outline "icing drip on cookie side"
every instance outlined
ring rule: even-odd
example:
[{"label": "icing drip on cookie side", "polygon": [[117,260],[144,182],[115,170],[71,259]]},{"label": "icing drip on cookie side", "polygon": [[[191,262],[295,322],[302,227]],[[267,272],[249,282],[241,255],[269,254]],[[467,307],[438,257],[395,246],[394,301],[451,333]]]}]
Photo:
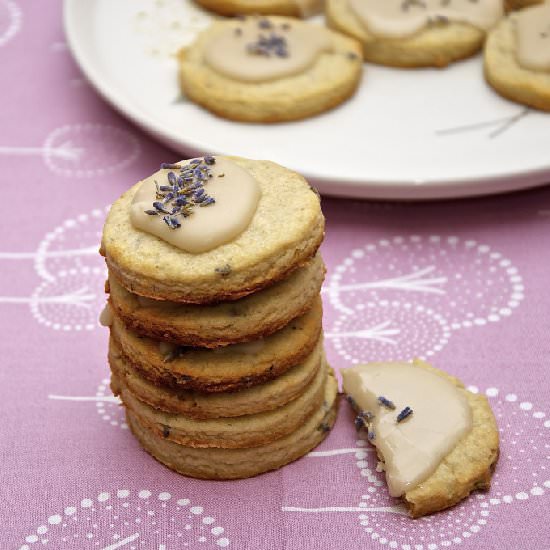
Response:
[{"label": "icing drip on cookie side", "polygon": [[99,322],[102,326],[107,327],[111,326],[113,322],[113,315],[111,307],[109,303],[107,303],[104,307],[100,314],[99,318]]},{"label": "icing drip on cookie side", "polygon": [[278,23],[265,18],[252,18],[223,27],[205,47],[204,54],[205,63],[216,72],[229,78],[243,82],[265,82],[301,73],[311,67],[322,53],[331,50],[331,39],[325,29],[297,21]]},{"label": "icing drip on cookie side", "polygon": [[550,2],[547,2],[539,6],[535,6],[521,11],[515,14],[517,29],[517,59],[519,64],[523,67],[530,70],[550,72]]},{"label": "icing drip on cookie side", "polygon": [[376,446],[383,461],[390,495],[397,498],[417,486],[434,472],[442,460],[472,427],[472,413],[466,397],[446,378],[422,367],[406,363],[375,363],[348,368],[342,371],[344,390],[362,412],[358,418],[369,426],[369,440]]},{"label": "icing drip on cookie side", "polygon": [[502,0],[349,0],[349,5],[352,11],[369,32],[375,36],[383,38],[405,38],[413,35],[432,24],[445,24],[449,22],[466,23],[482,30],[488,30],[496,24],[503,14]]},{"label": "icing drip on cookie side", "polygon": [[[144,180],[135,194],[130,207],[130,217],[132,225],[138,229],[151,234],[187,252],[195,254],[206,252],[233,240],[247,228],[255,213],[261,195],[259,184],[248,171],[228,159],[208,157],[209,163],[206,169],[204,162],[199,163],[196,159],[181,162],[174,168],[162,169]],[[180,181],[187,194],[178,195],[174,190],[174,185],[178,186]],[[203,166],[202,175],[193,175],[197,169],[192,166]]]}]

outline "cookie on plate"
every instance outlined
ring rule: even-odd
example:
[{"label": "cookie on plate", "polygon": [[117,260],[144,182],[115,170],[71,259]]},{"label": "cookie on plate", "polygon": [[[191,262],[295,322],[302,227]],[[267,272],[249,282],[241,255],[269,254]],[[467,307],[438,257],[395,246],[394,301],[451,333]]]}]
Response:
[{"label": "cookie on plate", "polygon": [[356,427],[367,429],[367,438],[376,448],[381,467],[385,470],[390,496],[402,498],[411,516],[415,518],[453,506],[475,490],[489,488],[493,470],[499,455],[499,436],[495,418],[485,396],[468,392],[459,380],[419,360],[409,363],[372,363],[343,370],[344,389],[357,412]]},{"label": "cookie on plate", "polygon": [[518,103],[544,111],[550,111],[550,1],[544,4],[530,7],[510,14],[489,34],[484,51],[484,69],[486,80],[502,96]]},{"label": "cookie on plate", "polygon": [[108,286],[111,306],[127,327],[136,333],[184,346],[196,346],[212,348],[264,338],[282,328],[292,320],[309,310],[319,294],[324,277],[325,269],[321,256],[318,254],[305,265],[295,270],[289,277],[262,290],[235,301],[206,305],[185,304],[144,298],[127,291],[114,277],[110,277]]},{"label": "cookie on plate", "polygon": [[244,15],[279,15],[299,17],[308,17],[321,12],[323,5],[323,0],[196,0],[197,3],[206,9],[225,16]]},{"label": "cookie on plate", "polygon": [[219,116],[237,121],[260,122],[279,122],[306,118],[328,110],[340,104],[355,92],[362,74],[361,47],[355,40],[320,26],[285,17],[273,16],[260,18],[252,17],[242,20],[217,21],[201,33],[194,42],[179,52],[179,78],[182,91],[188,98]]},{"label": "cookie on plate", "polygon": [[133,433],[147,451],[156,459],[170,468],[185,475],[206,479],[233,479],[251,477],[267,471],[279,468],[301,457],[321,442],[333,426],[337,410],[337,383],[330,371],[325,386],[323,402],[307,420],[293,432],[264,445],[254,447],[229,449],[225,448],[196,448],[180,445],[168,440],[143,426],[130,409],[126,411],[127,421]]},{"label": "cookie on plate", "polygon": [[438,0],[426,0],[422,2],[411,0],[327,0],[326,9],[327,25],[360,41],[363,47],[364,60],[374,63],[403,68],[426,67],[443,67],[455,61],[471,56],[480,50],[483,44],[487,31],[495,25],[502,16],[502,0],[481,0],[474,2],[463,0],[453,0],[443,3]]}]

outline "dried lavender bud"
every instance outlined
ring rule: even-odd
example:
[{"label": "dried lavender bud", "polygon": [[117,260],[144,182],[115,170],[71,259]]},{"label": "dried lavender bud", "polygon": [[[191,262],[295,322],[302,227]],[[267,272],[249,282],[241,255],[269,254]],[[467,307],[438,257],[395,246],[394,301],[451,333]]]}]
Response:
[{"label": "dried lavender bud", "polygon": [[393,410],[396,408],[393,402],[389,400],[383,396],[379,396],[378,399],[379,404],[391,410]]},{"label": "dried lavender bud", "polygon": [[413,413],[413,410],[408,406],[406,406],[398,415],[395,422],[399,423],[410,417]]}]

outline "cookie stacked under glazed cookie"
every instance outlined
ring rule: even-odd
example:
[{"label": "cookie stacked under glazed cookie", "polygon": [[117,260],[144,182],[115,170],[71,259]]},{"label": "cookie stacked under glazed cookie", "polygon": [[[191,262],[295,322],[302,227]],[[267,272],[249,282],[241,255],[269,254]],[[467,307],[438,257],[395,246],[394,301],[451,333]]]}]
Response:
[{"label": "cookie stacked under glazed cookie", "polygon": [[[320,291],[325,269],[317,250],[323,238],[324,222],[317,194],[301,176],[271,162],[219,157],[209,157],[164,168],[128,191],[112,207],[104,229],[101,253],[105,256],[109,270],[109,304],[106,322],[110,327],[109,360],[112,373],[112,389],[125,405],[129,426],[146,450],[170,468],[194,477],[224,479],[247,477],[277,468],[305,454],[323,439],[335,420],[336,409],[336,382],[323,354]],[[140,215],[142,188],[154,182],[157,189],[151,209],[146,209],[157,234],[163,236],[163,218],[173,240],[182,226],[193,241],[191,224],[209,216],[208,237],[224,239],[223,230],[217,235],[217,215],[230,228],[233,210],[238,211],[246,197],[236,196],[234,208],[226,203],[232,200],[229,190],[243,170],[257,183],[258,195],[247,227],[228,241],[201,252],[189,253],[138,227],[133,216]],[[141,226],[148,230],[147,217]]]}]

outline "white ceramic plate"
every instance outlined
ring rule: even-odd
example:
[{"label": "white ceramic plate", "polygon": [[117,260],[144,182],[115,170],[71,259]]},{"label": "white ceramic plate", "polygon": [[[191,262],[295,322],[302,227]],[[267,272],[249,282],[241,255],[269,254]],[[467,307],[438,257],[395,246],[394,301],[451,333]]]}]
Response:
[{"label": "white ceramic plate", "polygon": [[65,28],[70,48],[76,60],[92,84],[106,100],[148,132],[181,154],[225,153],[276,161],[311,178],[324,194],[383,199],[426,199],[479,195],[521,189],[550,181],[550,116],[529,110],[500,98],[484,83],[481,57],[456,64],[444,70],[398,70],[367,65],[359,91],[352,99],[333,111],[304,121],[271,125],[235,123],[218,118],[181,97],[177,86],[175,51],[192,40],[198,31],[208,25],[211,17],[188,0],[65,0]]}]

